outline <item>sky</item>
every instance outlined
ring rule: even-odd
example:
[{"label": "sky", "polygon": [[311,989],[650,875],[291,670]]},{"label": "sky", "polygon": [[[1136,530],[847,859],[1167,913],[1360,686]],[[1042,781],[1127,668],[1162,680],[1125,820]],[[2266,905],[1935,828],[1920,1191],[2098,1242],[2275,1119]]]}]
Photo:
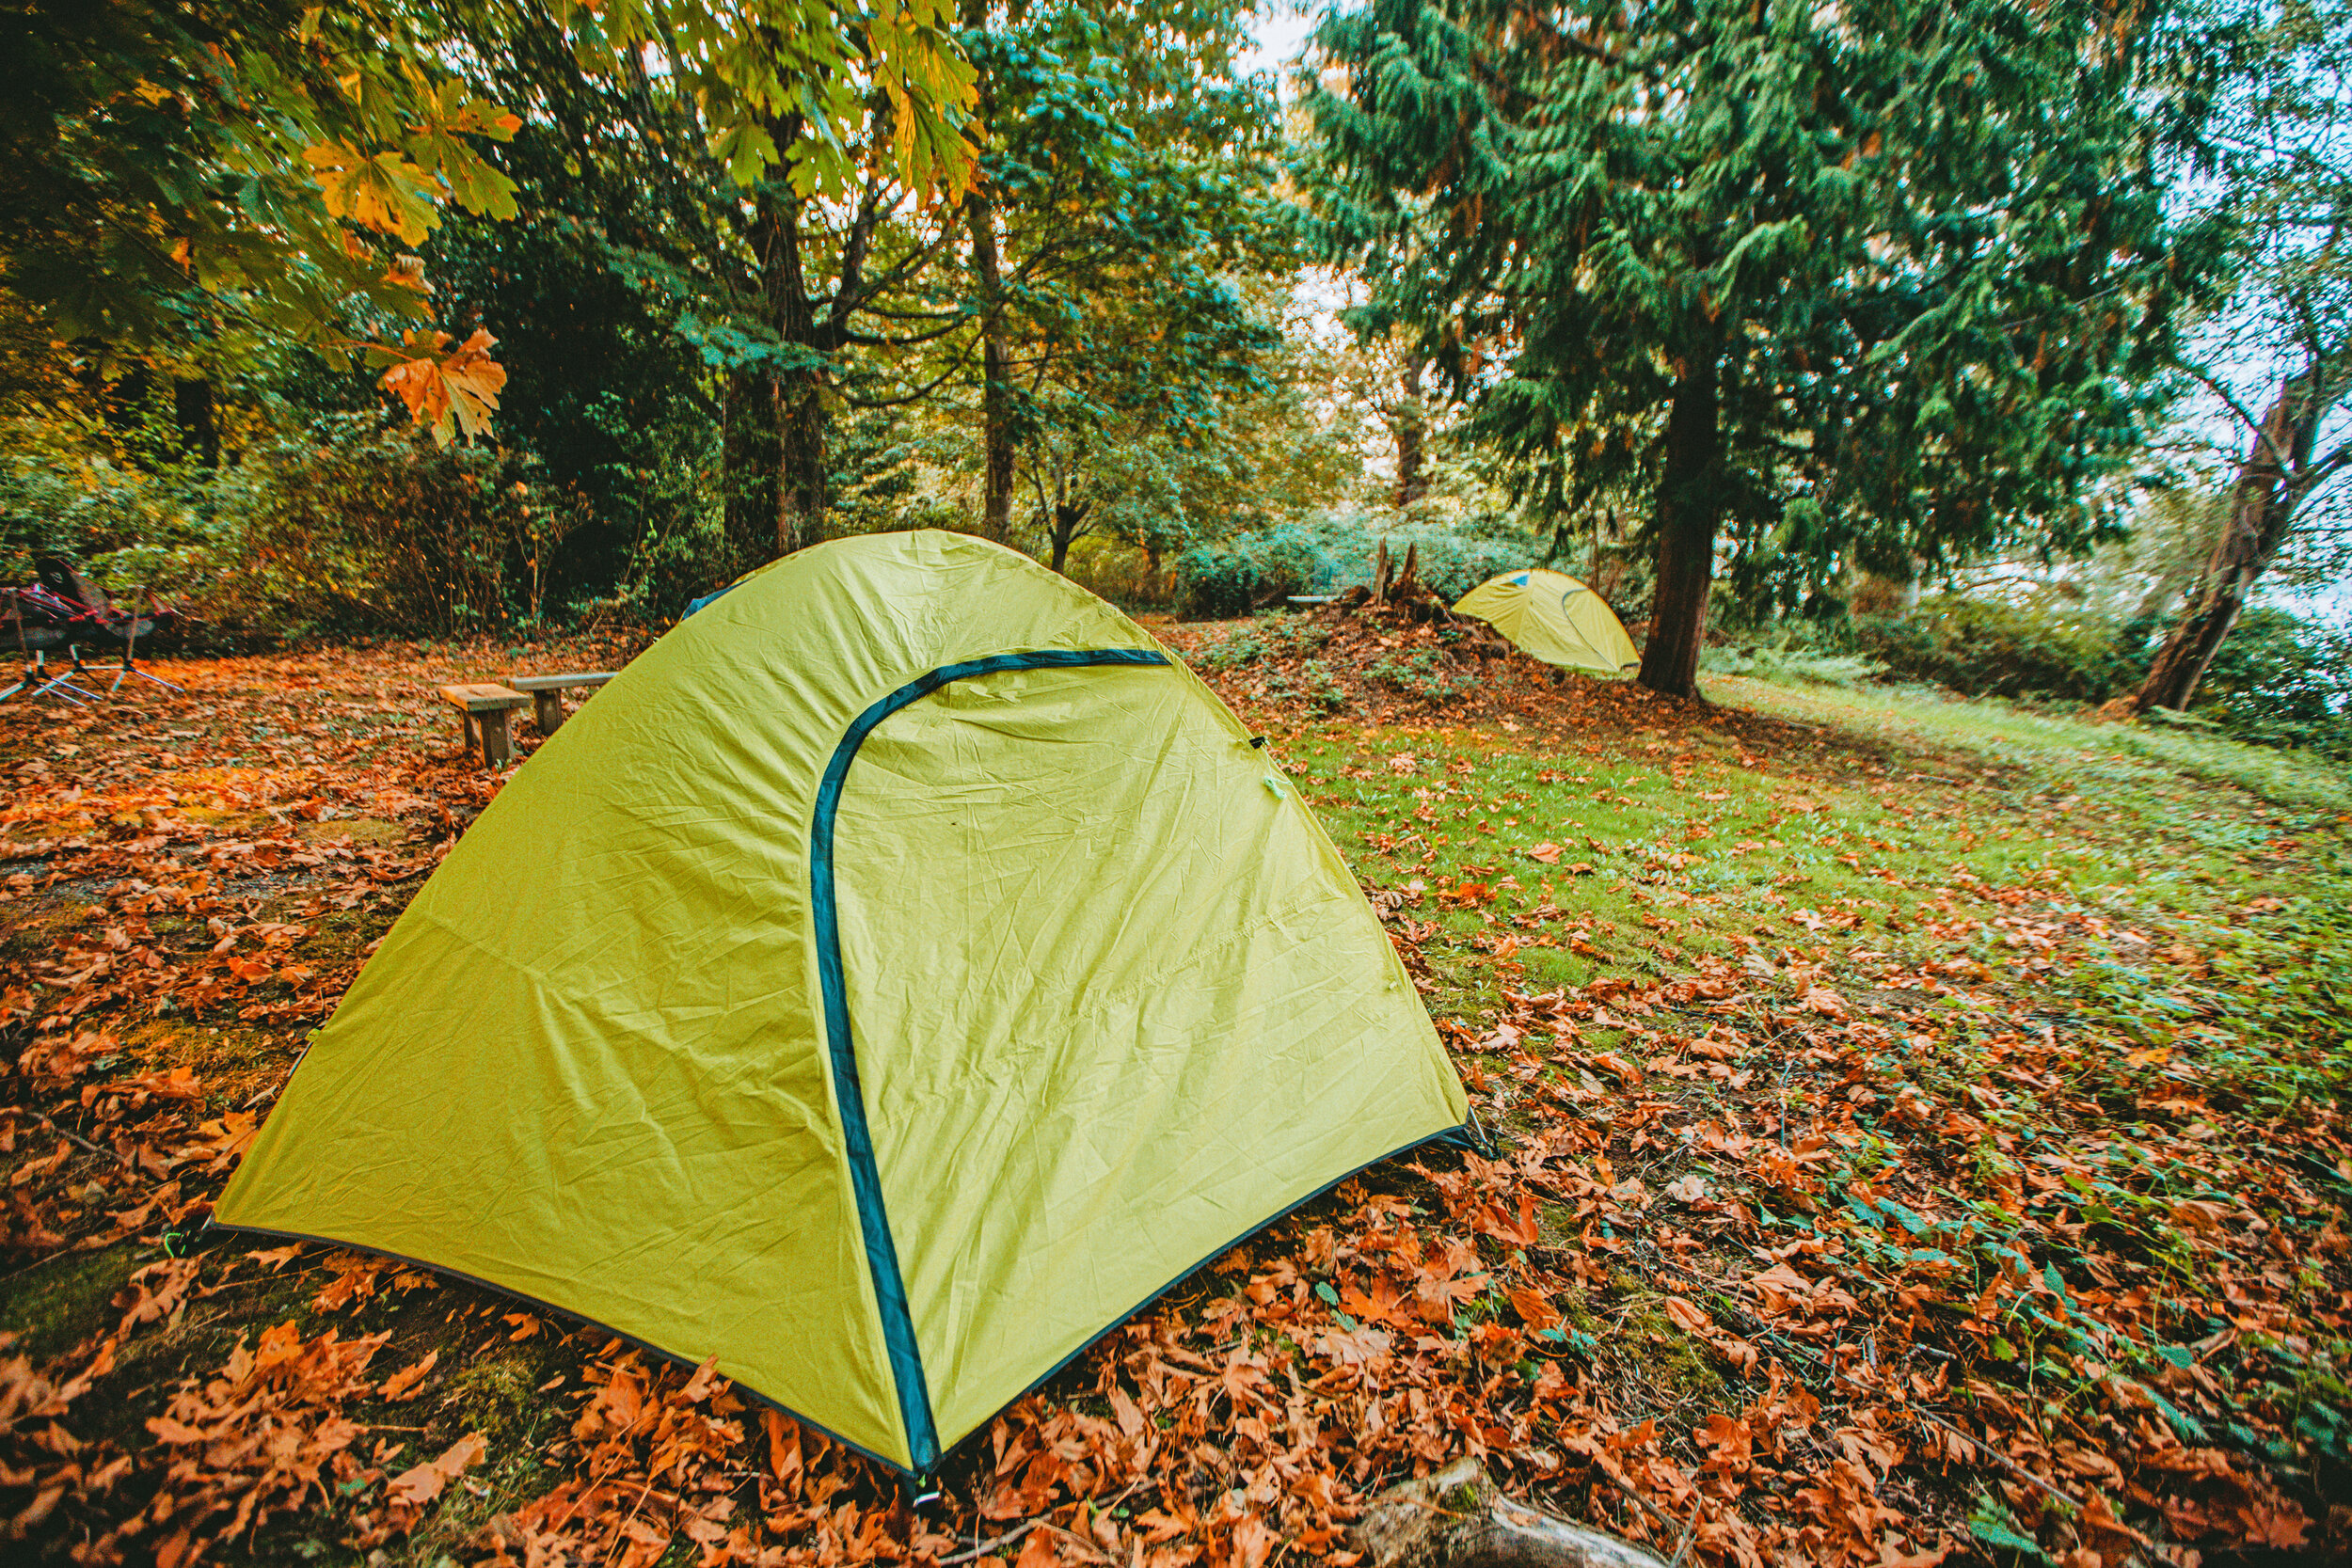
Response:
[{"label": "sky", "polygon": [[1258,44],[1247,63],[1252,70],[1281,71],[1298,54],[1325,7],[1315,3],[1301,5],[1295,0],[1263,0],[1263,8],[1253,20],[1249,28]]}]

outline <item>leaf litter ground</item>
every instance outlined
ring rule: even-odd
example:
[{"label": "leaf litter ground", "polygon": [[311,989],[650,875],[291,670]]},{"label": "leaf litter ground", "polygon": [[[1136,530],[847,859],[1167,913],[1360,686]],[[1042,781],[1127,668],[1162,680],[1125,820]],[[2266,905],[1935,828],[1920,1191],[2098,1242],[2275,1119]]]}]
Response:
[{"label": "leaf litter ground", "polygon": [[1453,628],[1329,616],[1159,628],[1259,727],[1352,861],[1454,1052],[1496,1155],[1438,1154],[1354,1181],[1203,1270],[957,1454],[927,1504],[715,1378],[420,1270],[331,1248],[185,1244],[316,1024],[497,781],[469,766],[432,685],[532,663],[612,668],[629,645],[383,646],[164,667],[190,694],[89,712],[1,712],[1,1155],[9,1164],[0,1271],[0,1551],[38,1562],[945,1563],[1351,1564],[1344,1525],[1381,1484],[1469,1451],[1528,1499],[1699,1562],[1889,1564],[1968,1559],[2099,1564],[2340,1558],[2346,1549],[2347,1154],[2340,1113],[2352,984],[2342,784],[2202,742],[2153,758],[2138,741],[1981,706],[1716,682],[1709,706],[1552,673]]}]

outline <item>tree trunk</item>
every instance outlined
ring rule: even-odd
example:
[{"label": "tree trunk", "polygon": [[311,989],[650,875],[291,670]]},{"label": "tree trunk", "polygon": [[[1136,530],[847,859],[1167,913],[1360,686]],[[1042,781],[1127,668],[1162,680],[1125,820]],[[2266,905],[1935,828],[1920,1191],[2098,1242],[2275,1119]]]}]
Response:
[{"label": "tree trunk", "polygon": [[726,539],[731,558],[724,565],[724,581],[768,556],[778,512],[779,449],[777,439],[774,378],[768,371],[738,368],[727,372],[724,392],[722,450]]},{"label": "tree trunk", "polygon": [[1711,346],[1705,359],[1690,361],[1681,372],[1667,420],[1665,461],[1657,501],[1657,579],[1652,615],[1638,677],[1640,684],[1661,694],[1696,696],[1696,674],[1708,608],[1719,507],[1719,361]]},{"label": "tree trunk", "polygon": [[778,379],[776,391],[779,454],[778,505],[775,533],[775,554],[779,557],[820,541],[827,500],[824,461],[824,412],[821,402],[821,374],[814,370],[787,373]]},{"label": "tree trunk", "polygon": [[1407,359],[1403,379],[1404,393],[1392,429],[1396,447],[1397,483],[1393,503],[1398,510],[1408,509],[1425,497],[1429,485],[1424,472],[1426,424],[1421,395],[1422,362],[1417,356]]},{"label": "tree trunk", "polygon": [[1665,1568],[1660,1557],[1631,1543],[1562,1521],[1502,1497],[1475,1460],[1464,1458],[1427,1478],[1403,1483],[1376,1497],[1351,1532],[1352,1544],[1364,1554],[1367,1568]]},{"label": "tree trunk", "polygon": [[1001,543],[1009,538],[1010,507],[1015,480],[1015,445],[1009,359],[1004,341],[1001,259],[993,201],[977,189],[965,200],[976,270],[980,287],[980,321],[982,388],[983,507],[981,531],[984,537]]},{"label": "tree trunk", "polygon": [[[974,269],[979,288],[979,329],[981,352],[983,477],[981,534],[993,542],[1008,542],[1016,470],[1016,452],[1010,373],[1003,306],[1002,258],[993,201],[977,180],[964,203],[972,245]],[[960,21],[967,33],[984,32],[990,20],[990,0],[962,0]],[[989,123],[993,116],[993,82],[985,71],[978,85],[978,122]]]},{"label": "tree trunk", "polygon": [[1051,533],[1052,569],[1058,573],[1063,571],[1069,550],[1073,544],[1088,531],[1082,525],[1092,509],[1092,502],[1082,501],[1074,503],[1057,503],[1055,508]]},{"label": "tree trunk", "polygon": [[1062,573],[1071,545],[1089,531],[1085,521],[1094,508],[1091,500],[1073,500],[1073,477],[1084,455],[1074,449],[1065,461],[1054,457],[1054,491],[1049,504],[1041,490],[1041,505],[1050,507],[1044,517],[1051,549],[1052,570]]},{"label": "tree trunk", "polygon": [[2293,479],[2308,465],[2314,438],[2318,399],[2306,391],[2318,378],[2311,375],[2285,383],[2241,466],[2222,532],[2192,594],[2187,611],[2167,639],[2128,709],[2135,715],[2153,707],[2185,710],[2243,610],[2246,600],[2285,540],[2299,494]]},{"label": "tree trunk", "polygon": [[[774,481],[771,493],[772,556],[780,557],[819,541],[825,506],[823,354],[831,346],[807,291],[799,218],[802,199],[788,190],[787,171],[780,169],[757,186],[755,241],[760,262],[762,293],[771,328],[785,344],[806,351],[803,362],[772,372],[769,418],[773,434]],[[779,147],[791,145],[798,133],[789,122],[778,122],[770,129]]]}]

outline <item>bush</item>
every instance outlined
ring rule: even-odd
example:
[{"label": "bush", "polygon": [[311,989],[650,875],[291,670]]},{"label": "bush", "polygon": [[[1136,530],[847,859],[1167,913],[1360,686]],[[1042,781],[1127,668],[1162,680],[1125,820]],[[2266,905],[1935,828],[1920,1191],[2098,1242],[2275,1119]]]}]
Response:
[{"label": "bush", "polygon": [[1821,647],[1802,632],[1782,627],[1774,636],[1740,639],[1703,648],[1699,667],[1708,673],[1745,676],[1783,684],[1798,682],[1852,688],[1885,676],[1887,667],[1867,655]]},{"label": "bush", "polygon": [[203,549],[209,580],[201,598],[214,614],[277,626],[294,633],[367,628],[448,634],[541,619],[548,609],[542,596],[555,552],[584,511],[574,499],[540,482],[531,457],[475,447],[437,448],[421,434],[371,413],[321,418],[308,436],[288,437],[254,453],[224,482],[240,487],[221,511]]},{"label": "bush", "polygon": [[1168,572],[1156,568],[1146,552],[1129,542],[1104,533],[1082,537],[1073,544],[1063,568],[1067,578],[1107,601],[1130,610],[1165,607],[1168,601]]},{"label": "bush", "polygon": [[2144,638],[2100,621],[2006,604],[1940,594],[1921,601],[1910,617],[1901,620],[1864,619],[1851,623],[1854,650],[1883,664],[1895,678],[1938,685],[1968,696],[2031,697],[2096,703],[2138,680],[2150,658]]},{"label": "bush", "polygon": [[1209,645],[1191,661],[1198,667],[1216,672],[1229,672],[1261,660],[1280,660],[1298,657],[1320,649],[1331,640],[1333,629],[1328,623],[1298,614],[1282,613],[1264,618],[1245,628],[1236,628]]},{"label": "bush", "polygon": [[2190,716],[2207,721],[2233,738],[2263,745],[2309,749],[2352,758],[2352,634],[2298,617],[2280,609],[2259,606],[2245,612],[2217,653],[2191,705]]},{"label": "bush", "polygon": [[1327,594],[1374,580],[1379,548],[1385,541],[1392,562],[1401,563],[1408,550],[1417,551],[1420,580],[1451,601],[1497,574],[1536,563],[1541,552],[1525,535],[1497,525],[1484,530],[1458,530],[1429,524],[1375,527],[1381,519],[1354,515],[1330,515],[1307,523],[1284,523],[1263,532],[1240,534],[1184,552],[1173,563],[1183,612],[1191,619],[1231,619],[1294,594]]},{"label": "bush", "polygon": [[1246,615],[1254,608],[1295,594],[1314,592],[1327,559],[1315,531],[1301,525],[1284,524],[1261,533],[1237,535],[1218,545],[1196,547],[1178,557],[1174,567],[1181,587],[1183,614],[1193,620],[1230,619]]},{"label": "bush", "polygon": [[118,441],[97,422],[60,418],[12,418],[0,426],[0,583],[30,581],[35,556],[55,552],[83,562],[142,544],[159,558],[140,564],[149,575],[117,586],[182,586],[171,557],[200,543],[208,499],[205,470],[183,463],[139,464],[135,443]]},{"label": "bush", "polygon": [[1482,684],[1481,673],[1445,662],[1436,651],[1424,648],[1406,654],[1387,656],[1366,667],[1366,675],[1406,696],[1436,705],[1445,705],[1478,689]]}]

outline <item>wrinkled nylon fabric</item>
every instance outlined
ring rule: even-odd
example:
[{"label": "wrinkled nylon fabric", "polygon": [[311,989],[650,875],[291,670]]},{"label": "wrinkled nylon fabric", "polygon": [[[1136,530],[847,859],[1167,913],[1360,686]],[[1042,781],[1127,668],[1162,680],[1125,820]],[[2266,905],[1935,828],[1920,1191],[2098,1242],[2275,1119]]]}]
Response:
[{"label": "wrinkled nylon fabric", "polygon": [[[537,1299],[722,1372],[882,1459],[915,1467],[865,1243],[821,1016],[808,850],[819,779],[859,714],[934,669],[1007,653],[1154,646],[1135,623],[1024,557],[964,536],[918,532],[825,544],[743,579],[630,664],[519,768],[395,925],[315,1041],[216,1208],[219,1222],[393,1252]],[[950,684],[884,719],[860,746],[840,791],[834,881],[864,1102],[942,1445],[951,1445],[1073,1350],[1213,1251],[1350,1168],[1463,1119],[1463,1095],[1386,940],[1328,842],[1207,689],[1175,666],[1008,671]]]},{"label": "wrinkled nylon fabric", "polygon": [[[972,1431],[1050,1368],[1192,1266],[1343,1173],[1463,1120],[1458,1088],[1392,949],[1333,848],[1231,716],[1171,669],[1012,672],[955,683],[886,721],[865,744],[840,810],[838,887],[852,1018],[879,1143],[882,1175],[943,1438]],[[903,919],[907,910],[960,911],[953,922]]]},{"label": "wrinkled nylon fabric", "polygon": [[1567,574],[1543,570],[1530,570],[1500,575],[1473,590],[1454,605],[1455,611],[1483,619],[1529,655],[1553,665],[1614,674],[1640,657],[1622,624],[1598,594]]}]

